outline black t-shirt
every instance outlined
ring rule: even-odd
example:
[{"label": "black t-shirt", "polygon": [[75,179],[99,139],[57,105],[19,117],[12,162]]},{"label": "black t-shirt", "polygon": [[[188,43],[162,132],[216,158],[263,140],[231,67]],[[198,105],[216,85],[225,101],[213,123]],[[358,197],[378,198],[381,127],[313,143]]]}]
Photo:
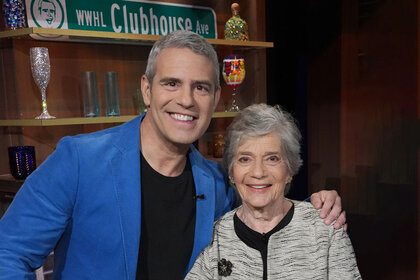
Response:
[{"label": "black t-shirt", "polygon": [[182,279],[190,258],[193,247],[196,213],[195,198],[195,188],[190,161],[187,156],[187,162],[184,170],[182,174],[176,177],[166,177],[154,170],[141,155],[141,230],[139,254],[136,279],[147,279],[151,280],[166,279]]}]

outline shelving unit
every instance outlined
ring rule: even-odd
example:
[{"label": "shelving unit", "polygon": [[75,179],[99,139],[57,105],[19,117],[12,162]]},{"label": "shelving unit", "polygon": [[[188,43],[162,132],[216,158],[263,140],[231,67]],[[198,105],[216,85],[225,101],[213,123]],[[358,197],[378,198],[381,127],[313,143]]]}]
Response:
[{"label": "shelving unit", "polygon": [[[126,115],[128,116],[106,117],[82,118],[67,118],[45,119],[46,120],[38,119],[32,119],[10,120],[0,120],[0,127],[5,126],[51,126],[74,125],[97,124],[102,124],[123,123],[134,119],[138,115]],[[233,117],[238,113],[234,112],[215,112],[212,117],[213,119],[220,118],[229,118]]]},{"label": "shelving unit", "polygon": [[0,192],[13,193],[17,193],[17,192],[23,183],[25,181],[21,180],[17,180],[13,178],[11,174],[4,174],[0,175]]},{"label": "shelving unit", "polygon": [[[33,27],[31,28],[24,28],[16,30],[0,31],[0,38],[29,37],[29,35],[36,35],[45,36],[46,34],[45,40],[59,41],[59,38],[53,37],[46,37],[51,35],[62,36],[68,36],[70,41],[76,41],[102,43],[128,44],[151,45],[162,36],[152,35],[131,34],[125,33],[119,33],[95,31],[64,29],[51,29],[45,28]],[[245,42],[241,41],[218,39],[206,39],[213,45],[218,45],[240,47],[265,48],[270,48],[274,47],[274,43],[270,42],[256,41],[247,41]]]},{"label": "shelving unit", "polygon": [[[53,29],[33,27],[14,30],[0,30],[0,116],[0,174],[10,173],[6,147],[17,145],[32,145],[36,147],[37,165],[41,164],[49,154],[53,152],[58,141],[65,136],[91,132],[111,127],[131,120],[137,116],[137,108],[134,100],[140,84],[140,77],[144,72],[150,47],[162,36],[66,29]],[[265,1],[247,0],[241,3],[241,16],[247,20],[250,29],[251,41],[246,42],[220,39],[207,39],[215,48],[221,61],[225,55],[233,53],[243,55],[246,61],[246,79],[238,90],[238,101],[244,106],[257,102],[266,102],[266,50],[274,47],[274,43],[265,41]],[[41,111],[40,93],[33,81],[29,64],[29,48],[38,46],[47,47],[50,53],[51,77],[47,90],[48,111],[58,119],[42,120],[34,119]],[[229,105],[232,91],[221,78],[222,94],[208,130],[199,141],[200,150],[207,158],[218,161],[207,147],[211,144],[213,134],[222,134],[237,113],[224,111]],[[100,111],[100,116],[93,118],[83,117],[80,75],[82,71],[97,71]],[[107,71],[119,72],[120,100],[121,117],[105,117],[104,113],[103,74]],[[214,9],[217,15],[217,24],[218,38],[223,38],[224,23],[231,16],[230,3],[223,1],[206,1],[174,0],[179,3],[209,6]],[[11,177],[0,175],[0,192],[16,192],[22,183]]]},{"label": "shelving unit", "polygon": [[[33,40],[29,35],[47,36],[51,37],[45,37],[45,41],[53,41],[62,42],[62,36],[68,36],[68,42],[72,42],[125,44],[151,45],[162,36],[118,33],[81,30],[59,29],[51,29],[45,28],[33,27],[31,28],[25,28],[14,30],[0,31],[0,39],[20,39]],[[60,118],[48,120],[24,119],[0,119],[0,127],[11,126],[49,126],[72,125],[97,124],[103,124],[122,123],[130,120],[136,117],[135,115],[126,115],[128,116],[112,117],[82,118]],[[243,48],[271,48],[275,45],[271,42],[255,41],[249,41],[245,42],[232,40],[216,39],[207,39],[210,43],[216,46],[227,46]],[[228,112],[217,112],[213,114],[213,118],[217,118],[234,117],[236,113]],[[55,38],[50,36],[55,34]]]}]

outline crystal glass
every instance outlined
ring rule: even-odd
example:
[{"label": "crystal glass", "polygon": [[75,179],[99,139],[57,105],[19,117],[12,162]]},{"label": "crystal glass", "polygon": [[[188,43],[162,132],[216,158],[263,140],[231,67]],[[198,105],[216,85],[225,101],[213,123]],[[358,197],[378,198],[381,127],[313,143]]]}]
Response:
[{"label": "crystal glass", "polygon": [[116,72],[106,72],[104,75],[105,100],[106,104],[106,116],[120,116],[119,95],[118,77],[118,73]]},{"label": "crystal glass", "polygon": [[232,96],[233,96],[232,101],[231,107],[225,110],[228,112],[235,112],[239,111],[239,107],[236,102],[237,88],[243,81],[245,78],[245,63],[243,58],[237,55],[229,55],[224,58],[223,63],[222,75],[227,85],[228,85],[233,89]]},{"label": "crystal glass", "polygon": [[42,113],[35,119],[51,119],[56,117],[50,115],[47,110],[46,91],[50,78],[50,62],[49,58],[48,49],[43,47],[35,47],[30,49],[30,58],[32,74],[34,80],[41,92],[42,98]]},{"label": "crystal glass", "polygon": [[99,117],[99,103],[96,72],[92,71],[81,71],[82,89],[83,100],[84,116],[87,117]]}]

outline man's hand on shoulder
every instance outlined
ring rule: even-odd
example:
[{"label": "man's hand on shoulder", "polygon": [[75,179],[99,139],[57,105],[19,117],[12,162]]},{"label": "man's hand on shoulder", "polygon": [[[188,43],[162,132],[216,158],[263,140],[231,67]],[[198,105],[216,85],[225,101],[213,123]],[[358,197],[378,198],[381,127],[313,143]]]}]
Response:
[{"label": "man's hand on shoulder", "polygon": [[345,211],[342,211],[342,207],[341,198],[335,190],[328,191],[323,189],[322,191],[315,193],[311,195],[311,202],[313,206],[317,209],[321,209],[320,216],[324,220],[324,224],[329,225],[335,220],[334,228],[338,229],[342,227],[345,232],[347,229],[346,219],[346,215]]}]

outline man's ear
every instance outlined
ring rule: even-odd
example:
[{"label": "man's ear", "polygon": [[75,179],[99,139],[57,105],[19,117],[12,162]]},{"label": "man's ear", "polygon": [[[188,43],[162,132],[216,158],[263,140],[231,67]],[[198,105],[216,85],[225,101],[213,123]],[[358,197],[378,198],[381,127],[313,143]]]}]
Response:
[{"label": "man's ear", "polygon": [[215,93],[214,106],[213,110],[214,112],[219,102],[221,94],[221,87],[219,87],[218,91],[217,89]]},{"label": "man's ear", "polygon": [[145,75],[143,75],[141,79],[141,89],[144,102],[147,107],[149,107],[151,102],[151,85],[149,81]]}]

